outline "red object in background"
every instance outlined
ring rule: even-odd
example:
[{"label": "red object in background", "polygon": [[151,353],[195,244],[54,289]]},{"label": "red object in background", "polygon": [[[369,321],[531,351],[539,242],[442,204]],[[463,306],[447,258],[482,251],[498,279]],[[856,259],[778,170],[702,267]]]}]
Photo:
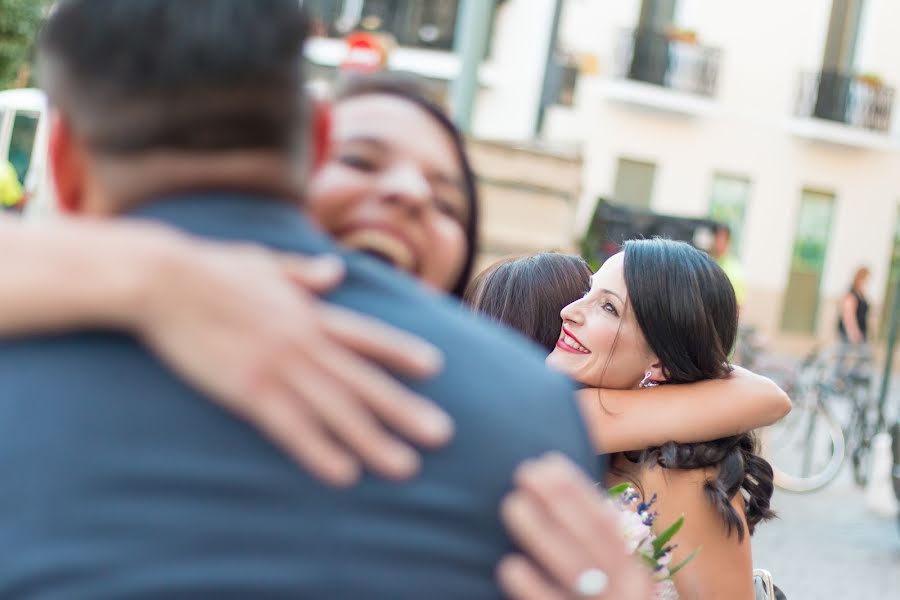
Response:
[{"label": "red object in background", "polygon": [[381,70],[387,66],[388,51],[385,44],[378,35],[364,32],[349,34],[345,39],[347,47],[347,54],[340,66],[340,70],[349,72],[362,73],[373,73]]}]

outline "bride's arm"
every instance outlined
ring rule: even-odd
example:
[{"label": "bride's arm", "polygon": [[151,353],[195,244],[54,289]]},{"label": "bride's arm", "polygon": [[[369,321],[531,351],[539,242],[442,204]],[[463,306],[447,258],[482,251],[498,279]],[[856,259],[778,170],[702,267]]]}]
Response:
[{"label": "bride's arm", "polygon": [[320,301],[313,293],[333,287],[342,278],[341,262],[275,254],[247,244],[221,244],[193,239],[158,225],[120,221],[114,224],[83,219],[31,225],[0,217],[0,336],[59,332],[87,327],[127,331],[138,337],[180,375],[225,408],[247,420],[318,477],[337,486],[353,483],[363,463],[385,477],[408,478],[417,470],[418,456],[405,440],[428,446],[444,445],[453,428],[445,414],[384,373],[379,364],[414,377],[430,376],[440,368],[440,353],[432,346],[396,329]]},{"label": "bride's arm", "polygon": [[579,400],[592,438],[599,453],[608,453],[642,449],[672,441],[683,443],[707,441],[737,434],[774,423],[791,411],[791,402],[787,395],[771,380],[736,366],[734,372],[726,378],[679,385],[664,385],[644,390],[607,390],[587,389],[579,392]]}]

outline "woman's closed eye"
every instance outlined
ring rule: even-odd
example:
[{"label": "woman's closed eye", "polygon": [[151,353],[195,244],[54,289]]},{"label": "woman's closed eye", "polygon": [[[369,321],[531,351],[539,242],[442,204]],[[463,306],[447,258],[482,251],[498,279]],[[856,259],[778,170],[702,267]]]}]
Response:
[{"label": "woman's closed eye", "polygon": [[376,170],[377,166],[376,161],[371,158],[360,153],[352,152],[347,152],[339,154],[338,159],[341,163],[352,168],[365,172],[372,172]]},{"label": "woman's closed eye", "polygon": [[455,220],[461,224],[464,224],[466,220],[465,209],[461,206],[459,201],[455,201],[439,195],[432,198],[433,206],[441,213]]}]

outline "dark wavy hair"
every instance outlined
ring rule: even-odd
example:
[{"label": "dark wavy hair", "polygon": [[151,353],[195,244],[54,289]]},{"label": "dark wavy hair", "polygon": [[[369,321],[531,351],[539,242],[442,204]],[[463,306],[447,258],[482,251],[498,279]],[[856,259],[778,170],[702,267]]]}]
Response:
[{"label": "dark wavy hair", "polygon": [[560,312],[562,308],[582,297],[590,286],[591,269],[581,257],[556,253],[542,253],[534,255],[501,259],[477,275],[466,289],[464,300],[475,311],[518,330],[546,349],[548,353],[552,351],[560,335],[562,323]]},{"label": "dark wavy hair", "polygon": [[402,99],[418,107],[431,117],[445,132],[451,140],[456,152],[456,156],[463,178],[462,183],[469,210],[469,220],[463,225],[467,242],[467,252],[460,275],[451,292],[455,297],[462,298],[471,276],[478,250],[479,202],[477,183],[477,178],[471,166],[463,136],[450,119],[441,104],[419,78],[406,74],[385,72],[370,74],[359,74],[349,75],[339,83],[335,96],[335,102],[370,95],[387,95]]},{"label": "dark wavy hair", "polygon": [[[660,360],[668,383],[688,383],[727,376],[732,370],[727,358],[736,340],[738,313],[734,289],[727,276],[710,256],[685,243],[661,239],[627,241],[624,245],[624,274],[629,300],[638,324],[650,348]],[[745,516],[751,536],[758,522],[774,517],[769,504],[773,491],[773,472],[771,466],[758,455],[758,444],[752,432],[708,442],[683,444],[673,442],[636,452],[625,453],[626,458],[641,464],[655,464],[672,469],[716,468],[717,475],[705,483],[705,495],[724,521],[728,536],[737,531],[739,540],[744,538],[744,527],[730,500],[743,490],[746,500]]]}]

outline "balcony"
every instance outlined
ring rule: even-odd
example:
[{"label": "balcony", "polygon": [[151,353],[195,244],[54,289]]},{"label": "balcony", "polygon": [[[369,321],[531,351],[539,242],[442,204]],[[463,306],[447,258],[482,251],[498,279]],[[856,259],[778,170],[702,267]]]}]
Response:
[{"label": "balcony", "polygon": [[612,100],[660,111],[690,116],[708,115],[715,107],[714,97],[716,92],[721,54],[720,50],[699,44],[692,33],[666,33],[653,30],[640,29],[624,31],[618,38],[614,55],[613,78],[606,87],[606,96]]},{"label": "balcony", "polygon": [[794,116],[789,127],[796,136],[838,146],[879,150],[895,150],[899,146],[890,133],[895,89],[885,85],[875,77],[867,77],[830,71],[812,73],[802,73],[799,79]]}]

